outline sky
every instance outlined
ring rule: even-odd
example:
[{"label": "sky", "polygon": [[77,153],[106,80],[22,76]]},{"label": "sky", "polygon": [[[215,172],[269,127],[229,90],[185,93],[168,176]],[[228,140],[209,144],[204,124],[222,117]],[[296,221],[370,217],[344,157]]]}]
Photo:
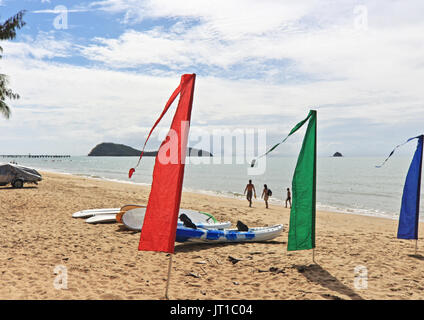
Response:
[{"label": "sky", "polygon": [[[9,75],[10,88],[21,95],[21,99],[9,102],[12,112],[10,119],[0,118],[0,154],[57,154],[86,155],[97,144],[103,142],[121,143],[140,149],[149,131],[184,73],[197,73],[189,145],[208,148],[199,137],[226,130],[229,135],[236,130],[266,130],[266,146],[271,146],[284,138],[295,124],[306,117],[310,108],[318,111],[318,155],[329,156],[338,151],[347,156],[367,156],[384,157],[397,145],[412,137],[424,133],[424,1],[420,0],[290,0],[286,1],[220,0],[211,1],[195,0],[107,0],[87,1],[45,0],[0,1],[0,23],[24,8],[26,24],[13,41],[2,41],[3,56],[0,62],[0,72]],[[304,134],[299,133],[274,151],[276,155],[291,156],[298,152]],[[171,110],[146,149],[156,149],[172,118]],[[409,154],[412,147],[399,150],[398,154]]]}]

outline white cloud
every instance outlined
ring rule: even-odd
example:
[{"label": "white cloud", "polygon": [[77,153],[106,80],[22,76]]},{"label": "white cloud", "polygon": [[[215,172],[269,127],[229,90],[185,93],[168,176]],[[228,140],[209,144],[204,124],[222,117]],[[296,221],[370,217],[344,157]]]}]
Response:
[{"label": "white cloud", "polygon": [[[423,24],[412,26],[407,25],[401,28],[371,29],[367,32],[361,32],[348,27],[299,33],[278,33],[271,36],[253,37],[248,41],[237,41],[229,44],[220,42],[204,41],[198,35],[198,28],[190,29],[181,35],[160,30],[146,32],[128,31],[118,39],[98,39],[99,43],[83,49],[83,54],[90,59],[104,62],[109,68],[134,67],[152,63],[162,65],[174,71],[189,70],[191,66],[201,65],[218,79],[220,72],[240,62],[244,62],[243,67],[252,70],[251,78],[255,78],[260,71],[266,68],[269,60],[289,61],[290,65],[286,67],[282,62],[273,66],[269,82],[266,75],[259,80],[245,81],[231,81],[220,79],[226,85],[219,89],[215,88],[210,92],[238,92],[242,99],[239,103],[245,106],[244,113],[253,114],[260,108],[261,112],[278,114],[282,108],[290,110],[304,106],[325,106],[322,111],[335,118],[335,112],[342,110],[351,117],[363,118],[375,121],[392,123],[404,119],[409,119],[422,108],[423,95],[421,85],[424,81],[424,50],[421,44]],[[300,73],[300,84],[290,78]],[[283,77],[283,81],[272,81],[275,75]],[[213,72],[213,67],[223,68]],[[252,96],[252,92],[258,95],[256,99]],[[208,97],[207,101],[213,101],[213,97]],[[211,118],[220,116],[212,113]],[[407,111],[399,112],[403,108]]]},{"label": "white cloud", "polygon": [[93,2],[90,7],[116,13],[125,13],[126,22],[134,20],[141,21],[147,18],[173,18],[194,19],[206,24],[217,32],[222,32],[229,36],[251,33],[257,34],[269,31],[274,29],[289,21],[295,21],[303,16],[307,12],[320,3],[316,0],[308,1],[291,0],[282,2],[269,0],[265,1],[243,0],[239,0],[227,1],[223,0],[211,1],[187,0],[181,1],[152,0],[148,1],[142,0],[105,0]]},{"label": "white cloud", "polygon": [[62,6],[58,6],[53,9],[49,9],[35,10],[31,12],[36,14],[41,13],[49,13],[54,14],[69,13],[86,12],[90,10],[86,9],[67,9],[66,7]]},{"label": "white cloud", "polygon": [[[160,1],[109,0],[96,2],[96,6],[115,12],[137,11],[142,18],[176,18],[174,25],[169,28],[158,27],[147,31],[128,30],[118,38],[95,38],[96,42],[82,49],[82,54],[92,60],[102,62],[110,68],[139,67],[154,64],[177,71],[199,65],[207,72],[217,75],[221,72],[241,64],[244,69],[251,70],[251,79],[262,73],[273,79],[282,77],[293,81],[293,77],[325,79],[355,79],[367,85],[389,80],[407,76],[417,83],[423,72],[415,67],[424,64],[422,41],[424,25],[421,20],[409,19],[408,10],[402,20],[398,15],[396,25],[386,25],[381,18],[380,6],[376,7],[377,1],[370,2],[367,21],[370,25],[367,32],[354,29],[356,1],[346,1],[338,6],[329,6],[327,2],[252,2],[224,1],[219,3],[199,5],[198,1],[178,1],[166,2]],[[391,0],[392,10],[384,6],[384,14],[391,17],[400,4]],[[196,19],[197,23],[189,24],[184,18]],[[413,2],[412,8],[424,6],[418,2]],[[274,66],[270,68],[269,61],[274,61]]]},{"label": "white cloud", "polygon": [[17,42],[13,41],[9,41],[2,44],[4,51],[4,57],[10,57],[24,59],[28,57],[32,57],[38,60],[47,59],[51,59],[57,57],[71,57],[74,44],[69,40],[58,40],[55,36],[54,32],[41,32],[34,38],[24,35],[23,41]]},{"label": "white cloud", "polygon": [[[4,73],[11,75],[11,87],[23,97],[12,105],[12,119],[4,124],[7,131],[2,139],[20,136],[17,130],[38,130],[41,138],[67,142],[77,154],[84,154],[95,144],[113,136],[120,143],[136,142],[135,147],[139,146],[173,90],[178,84],[180,74],[200,70],[196,85],[192,124],[204,130],[240,127],[265,128],[273,141],[287,133],[295,122],[304,118],[310,108],[319,108],[319,127],[324,137],[321,144],[329,150],[336,144],[363,142],[385,126],[388,136],[407,128],[413,131],[422,130],[423,114],[424,50],[423,44],[424,25],[416,11],[424,5],[412,0],[407,7],[398,1],[370,1],[366,3],[369,25],[366,31],[354,29],[356,1],[331,2],[319,1],[260,2],[232,1],[213,2],[185,1],[158,1],[109,0],[92,3],[90,8],[124,14],[124,23],[153,19],[158,25],[143,31],[133,26],[117,38],[98,37],[83,47],[70,40],[56,40],[56,34],[41,34],[35,39],[5,44]],[[74,66],[47,60],[57,57],[66,58],[81,55],[97,66]],[[387,18],[393,18],[396,24],[387,24]],[[168,19],[166,26],[161,19]],[[360,152],[359,144],[354,151]],[[50,132],[57,133],[53,139]]]},{"label": "white cloud", "polygon": [[[36,139],[52,139],[62,146],[67,145],[77,154],[85,154],[94,145],[105,140],[122,143],[129,143],[136,147],[141,145],[151,126],[160,113],[170,95],[179,82],[179,76],[153,76],[89,67],[80,67],[36,61],[29,59],[23,60],[7,59],[6,73],[12,75],[11,87],[22,96],[21,100],[13,103],[12,118],[1,125],[5,130],[3,140],[23,133],[37,131]],[[192,122],[194,128],[198,127],[211,132],[216,129],[235,128],[247,128],[266,129],[270,139],[277,140],[289,131],[295,122],[304,118],[310,108],[317,106],[319,111],[320,130],[331,130],[334,125],[341,125],[347,121],[365,121],[395,126],[403,122],[407,124],[421,114],[422,104],[405,104],[405,100],[377,103],[373,102],[373,96],[364,92],[356,96],[357,91],[351,91],[344,81],[321,82],[298,85],[278,84],[271,85],[257,80],[230,80],[219,78],[197,76]],[[172,109],[160,127],[167,128],[172,117]],[[349,132],[356,132],[355,127],[349,127]],[[333,137],[333,143],[340,142],[337,137]],[[366,132],[359,133],[366,136]]]}]

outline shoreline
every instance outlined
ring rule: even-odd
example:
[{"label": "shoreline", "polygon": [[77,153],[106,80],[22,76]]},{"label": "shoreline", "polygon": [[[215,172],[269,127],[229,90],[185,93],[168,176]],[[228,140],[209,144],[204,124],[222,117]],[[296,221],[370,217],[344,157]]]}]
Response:
[{"label": "shoreline", "polygon": [[[391,220],[397,221],[399,219],[399,215],[392,215],[384,213],[370,212],[359,212],[361,209],[343,208],[335,208],[334,206],[319,204],[317,204],[317,211],[322,211],[338,213],[352,215],[356,215],[370,217],[376,217]],[[38,171],[42,173],[44,172],[48,173],[69,175],[79,177],[103,181],[115,182],[125,184],[138,185],[146,187],[150,187],[150,184],[146,183],[137,182],[121,180],[90,175],[88,174],[83,174],[73,173],[58,171],[52,169],[34,168]],[[237,200],[246,201],[244,195],[238,196],[229,192],[223,193],[225,192],[220,193],[215,191],[209,190],[195,190],[183,187],[183,192],[205,195],[221,198],[233,199]],[[279,205],[284,206],[284,201],[279,199],[272,198],[268,199],[270,204]],[[424,223],[424,218],[420,218],[419,221]],[[257,197],[256,201],[264,201]],[[362,210],[368,211],[372,209],[363,209]]]}]

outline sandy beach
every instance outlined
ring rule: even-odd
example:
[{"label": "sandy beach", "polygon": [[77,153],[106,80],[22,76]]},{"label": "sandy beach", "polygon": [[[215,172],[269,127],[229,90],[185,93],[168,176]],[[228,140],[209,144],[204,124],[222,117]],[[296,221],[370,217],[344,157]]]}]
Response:
[{"label": "sandy beach", "polygon": [[[181,207],[209,212],[221,221],[230,221],[235,225],[238,219],[252,227],[284,223],[285,229],[281,236],[265,243],[219,244],[176,244],[169,290],[169,299],[258,299],[263,300],[303,299],[422,299],[424,295],[424,243],[419,239],[417,256],[415,253],[415,241],[396,240],[397,220],[329,212],[317,212],[317,234],[315,256],[316,265],[312,260],[312,251],[286,252],[290,209],[271,204],[266,210],[263,200],[257,199],[249,209],[247,201],[192,193],[183,193]],[[128,230],[118,223],[92,225],[71,217],[72,213],[83,209],[117,207],[127,204],[147,204],[150,189],[144,186],[99,180],[69,175],[42,172],[44,180],[37,186],[28,185],[21,189],[0,186],[0,246],[0,299],[163,299],[164,295],[169,257],[164,253],[137,251],[139,234]],[[67,271],[67,289],[55,289],[56,266],[65,266]],[[424,228],[420,224],[420,239],[424,237]],[[230,262],[229,256],[241,260],[235,263]],[[361,265],[363,274],[354,270]],[[366,283],[360,275],[367,275]]]}]

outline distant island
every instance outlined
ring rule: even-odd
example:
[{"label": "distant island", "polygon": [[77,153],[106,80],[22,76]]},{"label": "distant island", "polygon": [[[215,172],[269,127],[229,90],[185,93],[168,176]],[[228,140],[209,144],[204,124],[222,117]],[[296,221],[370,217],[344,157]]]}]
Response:
[{"label": "distant island", "polygon": [[333,157],[343,157],[343,155],[339,152],[335,152],[337,153],[334,153]]},{"label": "distant island", "polygon": [[[88,156],[140,156],[141,151],[128,146],[122,144],[108,143],[100,143],[93,148],[89,153]],[[214,156],[209,152],[204,150],[188,147],[188,156],[195,157],[210,157]],[[157,155],[157,151],[145,151],[143,156],[151,156],[153,157]]]}]

